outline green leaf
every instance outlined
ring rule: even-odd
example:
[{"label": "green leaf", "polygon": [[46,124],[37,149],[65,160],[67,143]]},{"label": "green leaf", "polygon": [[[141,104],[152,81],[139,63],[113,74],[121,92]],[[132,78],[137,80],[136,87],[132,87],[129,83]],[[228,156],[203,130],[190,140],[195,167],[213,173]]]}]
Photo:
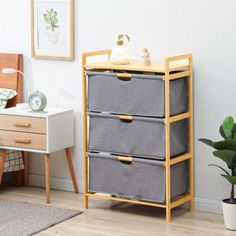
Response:
[{"label": "green leaf", "polygon": [[232,138],[235,139],[236,139],[236,125],[235,123],[233,129],[232,134]]},{"label": "green leaf", "polygon": [[213,147],[218,150],[232,150],[236,152],[236,140],[232,139],[226,139],[226,140],[215,142],[214,141],[212,147]]},{"label": "green leaf", "polygon": [[50,17],[46,14],[43,15],[45,20],[50,20]]},{"label": "green leaf", "polygon": [[219,132],[221,136],[225,139],[227,139],[227,137],[226,137],[224,132],[223,129],[222,124],[219,129]]},{"label": "green leaf", "polygon": [[236,167],[234,167],[233,174],[233,176],[236,176]]},{"label": "green leaf", "polygon": [[57,22],[58,24],[58,19],[57,18],[52,21],[56,24]]},{"label": "green leaf", "polygon": [[124,39],[123,38],[123,34],[119,34],[118,36],[118,40]]},{"label": "green leaf", "polygon": [[226,173],[226,175],[230,175],[228,171],[227,171],[222,167],[218,165],[214,164],[210,164],[207,166],[212,166],[217,167]]},{"label": "green leaf", "polygon": [[221,176],[225,177],[232,185],[236,185],[236,176],[224,175],[222,174]]},{"label": "green leaf", "polygon": [[232,169],[233,167],[235,155],[236,153],[234,151],[228,150],[216,150],[218,151],[214,151],[213,154],[214,156],[219,158],[225,162],[227,164],[228,168]]},{"label": "green leaf", "polygon": [[50,14],[52,14],[54,10],[52,8],[50,11]]},{"label": "green leaf", "polygon": [[206,144],[207,145],[211,146],[212,148],[213,146],[213,141],[209,139],[201,138],[199,139],[198,140]]},{"label": "green leaf", "polygon": [[125,34],[126,37],[129,42],[130,40],[130,38],[128,34]]},{"label": "green leaf", "polygon": [[55,10],[52,15],[53,19],[54,18],[57,16],[57,12]]},{"label": "green leaf", "polygon": [[232,133],[234,126],[234,121],[233,117],[229,116],[230,117],[226,117],[223,122],[222,126],[224,133],[227,138],[232,138]]}]

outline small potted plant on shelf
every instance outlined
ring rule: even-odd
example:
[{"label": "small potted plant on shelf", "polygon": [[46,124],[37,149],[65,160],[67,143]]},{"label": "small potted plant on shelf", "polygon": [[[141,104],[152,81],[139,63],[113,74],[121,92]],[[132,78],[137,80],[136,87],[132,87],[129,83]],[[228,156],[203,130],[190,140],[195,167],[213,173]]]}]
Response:
[{"label": "small potted plant on shelf", "polygon": [[234,185],[236,185],[236,125],[234,121],[233,117],[226,117],[223,122],[219,129],[220,135],[222,136],[223,140],[215,142],[211,140],[202,138],[198,140],[214,148],[213,155],[218,158],[225,162],[228,168],[228,169],[215,164],[211,164],[208,166],[214,166],[220,169],[222,172],[221,176],[225,178],[231,185],[231,190],[230,197],[222,201],[224,218],[225,228],[232,230],[236,230],[236,200],[234,190]]},{"label": "small potted plant on shelf", "polygon": [[112,49],[112,51],[110,59],[111,63],[114,64],[122,65],[129,64],[130,62],[130,56],[129,51],[125,44],[124,43],[126,39],[128,43],[130,40],[130,39],[129,35],[125,34],[119,34],[117,40],[116,46]]}]

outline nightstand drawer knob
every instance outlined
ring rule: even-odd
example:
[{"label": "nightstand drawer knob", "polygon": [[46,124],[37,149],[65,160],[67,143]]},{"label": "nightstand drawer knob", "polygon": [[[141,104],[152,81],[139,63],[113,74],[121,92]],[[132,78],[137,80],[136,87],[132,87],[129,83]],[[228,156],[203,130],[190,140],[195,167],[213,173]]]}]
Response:
[{"label": "nightstand drawer knob", "polygon": [[32,125],[30,123],[22,124],[24,123],[15,123],[14,125],[17,127],[23,127],[28,128]]},{"label": "nightstand drawer knob", "polygon": [[16,144],[17,143],[30,144],[31,142],[31,140],[29,139],[24,139],[26,140],[22,139],[15,139]]}]

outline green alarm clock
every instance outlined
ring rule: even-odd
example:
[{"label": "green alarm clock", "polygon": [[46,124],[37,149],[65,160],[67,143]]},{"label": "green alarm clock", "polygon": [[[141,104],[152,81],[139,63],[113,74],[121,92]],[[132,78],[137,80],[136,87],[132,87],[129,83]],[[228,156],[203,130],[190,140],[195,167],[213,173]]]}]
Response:
[{"label": "green alarm clock", "polygon": [[28,101],[28,102],[30,109],[34,112],[44,112],[44,110],[47,104],[47,100],[46,96],[41,92],[37,91],[33,93],[29,96]]}]

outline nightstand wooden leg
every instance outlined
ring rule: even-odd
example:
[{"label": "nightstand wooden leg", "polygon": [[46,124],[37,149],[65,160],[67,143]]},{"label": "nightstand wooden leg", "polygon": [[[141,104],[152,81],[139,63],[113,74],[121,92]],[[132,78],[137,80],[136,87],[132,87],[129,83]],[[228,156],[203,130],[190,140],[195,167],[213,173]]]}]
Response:
[{"label": "nightstand wooden leg", "polygon": [[27,186],[28,184],[28,152],[21,152],[23,153],[24,165],[24,186]]},{"label": "nightstand wooden leg", "polygon": [[45,170],[46,186],[46,203],[49,204],[50,202],[50,156],[49,154],[45,154]]},{"label": "nightstand wooden leg", "polygon": [[1,150],[0,163],[0,185],[1,185],[3,173],[4,171],[4,165],[6,157],[6,150]]},{"label": "nightstand wooden leg", "polygon": [[75,193],[78,193],[78,187],[77,183],[74,169],[72,160],[70,150],[70,148],[66,148],[65,151],[69,167],[70,171],[73,184]]}]

